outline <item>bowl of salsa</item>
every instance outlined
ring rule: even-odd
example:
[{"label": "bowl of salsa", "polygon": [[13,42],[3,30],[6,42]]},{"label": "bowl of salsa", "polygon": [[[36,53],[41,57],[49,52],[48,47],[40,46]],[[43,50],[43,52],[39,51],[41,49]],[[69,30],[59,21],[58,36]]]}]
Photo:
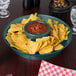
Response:
[{"label": "bowl of salsa", "polygon": [[50,26],[46,23],[42,21],[32,21],[28,23],[24,26],[24,31],[28,38],[29,38],[34,41],[37,39],[35,38],[41,38],[45,36],[49,36],[48,35],[50,31]]}]

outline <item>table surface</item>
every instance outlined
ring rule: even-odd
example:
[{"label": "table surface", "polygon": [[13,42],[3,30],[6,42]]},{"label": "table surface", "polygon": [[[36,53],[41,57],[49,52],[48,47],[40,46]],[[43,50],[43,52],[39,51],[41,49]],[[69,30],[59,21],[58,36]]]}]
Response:
[{"label": "table surface", "polygon": [[[31,60],[25,59],[15,54],[12,50],[12,49],[7,46],[4,41],[2,35],[4,29],[7,23],[8,23],[14,19],[21,16],[37,12],[41,14],[45,14],[55,16],[63,20],[64,20],[71,28],[72,24],[70,20],[70,16],[69,13],[64,14],[60,15],[59,15],[52,13],[51,14],[51,10],[50,12],[48,7],[49,3],[49,0],[41,0],[40,5],[40,7],[37,7],[30,10],[24,10],[22,5],[22,1],[24,0],[11,0],[10,6],[8,10],[10,11],[10,17],[9,17],[5,19],[0,19],[0,76],[6,76],[6,74],[12,74],[14,76],[37,76],[38,74],[39,69],[41,61],[42,60]],[[59,54],[56,56],[50,59],[45,60],[47,61],[54,64],[68,68],[76,70],[76,38],[75,40],[76,36],[73,36],[71,43]],[[73,3],[72,4],[72,5],[76,5],[76,2],[75,2]]]}]

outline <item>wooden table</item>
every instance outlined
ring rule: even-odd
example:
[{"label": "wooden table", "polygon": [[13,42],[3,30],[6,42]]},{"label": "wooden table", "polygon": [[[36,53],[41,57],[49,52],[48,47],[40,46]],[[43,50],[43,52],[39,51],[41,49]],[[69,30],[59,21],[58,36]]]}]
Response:
[{"label": "wooden table", "polygon": [[[30,10],[24,10],[22,6],[22,1],[24,0],[11,0],[10,6],[8,10],[10,11],[10,17],[5,19],[0,19],[0,76],[6,76],[6,74],[11,74],[11,72],[13,76],[37,76],[38,74],[39,69],[41,61],[39,60],[31,60],[25,59],[15,54],[12,50],[12,49],[7,46],[4,41],[2,35],[4,28],[6,25],[8,23],[14,19],[21,16],[37,12],[41,14],[53,15],[54,16],[58,17],[63,20],[70,26],[72,25],[70,20],[70,16],[69,13],[61,15],[56,15],[50,12],[49,11],[48,4],[49,6],[49,0],[41,0],[40,5],[40,7],[34,8]],[[76,71],[76,38],[75,40],[76,36],[73,36],[72,40],[68,47],[67,47],[58,55],[50,59],[45,60],[47,61],[54,64],[68,68],[75,69]],[[75,1],[73,4],[74,6],[74,4],[76,5]]]}]

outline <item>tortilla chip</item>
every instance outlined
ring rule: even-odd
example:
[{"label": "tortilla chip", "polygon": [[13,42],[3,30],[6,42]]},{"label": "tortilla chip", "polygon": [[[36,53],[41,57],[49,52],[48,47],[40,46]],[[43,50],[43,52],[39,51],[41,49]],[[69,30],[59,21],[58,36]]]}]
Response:
[{"label": "tortilla chip", "polygon": [[57,46],[56,45],[54,49],[56,50],[54,51],[61,50],[63,47],[63,45],[59,44]]},{"label": "tortilla chip", "polygon": [[31,21],[28,17],[28,19],[23,18],[21,24],[25,25],[26,24]]},{"label": "tortilla chip", "polygon": [[41,46],[40,49],[41,49],[50,44],[50,41],[48,40],[46,41],[44,41]]},{"label": "tortilla chip", "polygon": [[47,54],[52,52],[53,50],[53,46],[49,45],[47,45],[47,46],[39,50],[39,53],[42,54]]},{"label": "tortilla chip", "polygon": [[31,14],[29,18],[31,21],[36,21],[37,20],[42,21],[42,19],[39,19],[41,18],[37,16],[37,13],[33,14]]},{"label": "tortilla chip", "polygon": [[11,38],[11,33],[8,33],[6,37],[4,38],[9,42],[10,46],[15,47],[15,45],[12,39]]},{"label": "tortilla chip", "polygon": [[68,40],[68,35],[70,32],[69,30],[67,33],[66,31],[65,40]]},{"label": "tortilla chip", "polygon": [[68,31],[68,27],[65,27],[65,31]]},{"label": "tortilla chip", "polygon": [[24,31],[22,27],[22,24],[20,27],[17,23],[17,25],[15,24],[11,24],[10,29],[7,31],[10,33],[18,32],[19,31],[23,32]]},{"label": "tortilla chip", "polygon": [[39,46],[39,43],[37,43],[33,41],[29,41],[27,45],[27,49],[29,54],[34,54],[38,51],[39,47],[38,49]]},{"label": "tortilla chip", "polygon": [[57,33],[54,29],[52,35],[57,39],[59,40],[59,38]]},{"label": "tortilla chip", "polygon": [[65,39],[65,35],[66,33],[64,29],[60,28],[59,29],[59,38],[60,40],[64,40]]},{"label": "tortilla chip", "polygon": [[53,24],[57,25],[58,23],[59,22],[55,20],[54,19]]},{"label": "tortilla chip", "polygon": [[48,23],[51,29],[55,28],[54,27],[52,22],[51,19],[48,19],[47,23]]},{"label": "tortilla chip", "polygon": [[54,24],[54,29],[56,32],[58,36],[58,25]]}]

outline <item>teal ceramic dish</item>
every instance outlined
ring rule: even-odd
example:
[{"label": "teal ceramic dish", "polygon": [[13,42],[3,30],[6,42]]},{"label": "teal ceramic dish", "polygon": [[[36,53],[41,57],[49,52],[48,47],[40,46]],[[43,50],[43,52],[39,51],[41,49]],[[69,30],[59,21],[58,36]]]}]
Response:
[{"label": "teal ceramic dish", "polygon": [[23,18],[28,18],[30,15],[20,17],[14,20],[8,24],[7,25],[4,30],[3,35],[3,37],[5,42],[12,50],[13,51],[18,55],[24,58],[34,60],[38,60],[49,59],[57,55],[65,48],[70,44],[72,37],[72,33],[70,27],[63,21],[55,17],[41,14],[38,14],[38,16],[46,22],[49,18],[50,19],[53,21],[54,20],[60,21],[58,22],[61,23],[68,27],[70,32],[68,36],[68,40],[66,40],[61,43],[64,47],[63,49],[57,51],[53,51],[53,52],[49,54],[45,54],[41,55],[38,53],[37,53],[33,55],[24,53],[19,51],[15,48],[10,46],[10,45],[5,38],[7,34],[8,30],[9,29],[11,24],[20,23],[21,23],[21,22]]},{"label": "teal ceramic dish", "polygon": [[[28,23],[24,26],[24,31],[27,37],[34,41],[37,39],[35,38],[41,38],[47,36],[48,36],[48,35],[50,31],[50,26],[46,23],[43,21],[32,21]],[[46,25],[47,27],[47,31],[45,33],[41,34],[32,34],[28,32],[26,28],[29,24],[34,23],[36,22],[41,23],[42,23]]]}]

